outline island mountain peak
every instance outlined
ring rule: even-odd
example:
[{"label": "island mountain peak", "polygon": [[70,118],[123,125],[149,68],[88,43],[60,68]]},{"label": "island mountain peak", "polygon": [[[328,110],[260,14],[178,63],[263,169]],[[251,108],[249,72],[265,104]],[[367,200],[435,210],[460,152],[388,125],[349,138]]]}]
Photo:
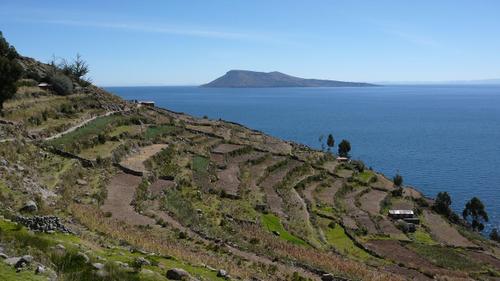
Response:
[{"label": "island mountain peak", "polygon": [[372,84],[359,82],[350,82],[331,80],[309,79],[300,78],[282,73],[277,71],[269,72],[261,72],[245,70],[230,70],[224,75],[216,79],[209,83],[202,85],[202,87],[229,88],[253,88],[276,87],[357,87],[376,86]]}]

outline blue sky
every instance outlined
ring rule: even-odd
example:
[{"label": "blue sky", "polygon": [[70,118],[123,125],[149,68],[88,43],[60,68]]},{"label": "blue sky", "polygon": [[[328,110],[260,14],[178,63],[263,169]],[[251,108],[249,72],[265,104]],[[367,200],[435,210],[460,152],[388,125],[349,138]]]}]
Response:
[{"label": "blue sky", "polygon": [[80,52],[90,64],[92,81],[100,85],[190,85],[208,82],[231,69],[244,69],[262,71],[279,71],[302,77],[357,81],[432,81],[500,78],[500,1],[444,1],[383,1],[344,1],[210,0],[149,0],[145,1],[109,0],[69,1],[41,0],[0,0],[0,29],[20,53],[46,62],[53,56],[69,58]]}]

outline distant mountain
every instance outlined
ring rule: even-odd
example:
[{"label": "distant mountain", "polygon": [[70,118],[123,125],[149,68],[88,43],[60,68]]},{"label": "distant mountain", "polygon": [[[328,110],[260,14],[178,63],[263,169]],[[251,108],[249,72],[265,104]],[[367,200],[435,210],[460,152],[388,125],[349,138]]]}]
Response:
[{"label": "distant mountain", "polygon": [[229,88],[248,88],[271,87],[358,87],[377,86],[373,84],[357,82],[349,82],[330,80],[309,79],[305,79],[288,75],[280,72],[260,72],[241,70],[231,70],[224,75],[209,83],[201,86],[204,87]]}]

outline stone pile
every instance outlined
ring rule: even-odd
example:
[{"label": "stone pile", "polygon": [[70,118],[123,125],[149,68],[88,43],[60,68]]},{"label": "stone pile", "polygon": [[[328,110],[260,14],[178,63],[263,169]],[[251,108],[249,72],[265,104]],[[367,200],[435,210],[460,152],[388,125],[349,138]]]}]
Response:
[{"label": "stone pile", "polygon": [[36,216],[30,217],[18,216],[13,220],[27,227],[31,230],[34,231],[51,233],[56,231],[64,233],[72,233],[72,231],[61,223],[59,218],[55,216]]}]

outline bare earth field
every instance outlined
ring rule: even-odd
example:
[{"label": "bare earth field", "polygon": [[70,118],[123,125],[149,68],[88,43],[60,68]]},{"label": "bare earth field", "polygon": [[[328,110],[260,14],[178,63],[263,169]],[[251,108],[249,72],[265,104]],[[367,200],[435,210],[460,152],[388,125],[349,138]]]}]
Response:
[{"label": "bare earth field", "polygon": [[436,240],[440,242],[451,246],[462,247],[475,247],[476,245],[471,242],[464,237],[453,227],[440,216],[440,215],[424,210],[423,214],[426,226],[430,229],[432,235]]},{"label": "bare earth field", "polygon": [[148,217],[138,214],[130,204],[134,197],[136,187],[141,183],[142,179],[141,177],[120,173],[113,177],[110,182],[107,189],[108,195],[104,203],[101,207],[102,212],[109,212],[112,214],[112,218],[122,221],[132,225],[154,225],[155,221]]},{"label": "bare earth field", "polygon": [[145,172],[146,170],[144,165],[144,161],[145,161],[162,150],[168,146],[165,144],[155,144],[148,146],[140,148],[139,151],[126,158],[126,159],[120,162],[120,164],[132,170],[136,171]]}]

